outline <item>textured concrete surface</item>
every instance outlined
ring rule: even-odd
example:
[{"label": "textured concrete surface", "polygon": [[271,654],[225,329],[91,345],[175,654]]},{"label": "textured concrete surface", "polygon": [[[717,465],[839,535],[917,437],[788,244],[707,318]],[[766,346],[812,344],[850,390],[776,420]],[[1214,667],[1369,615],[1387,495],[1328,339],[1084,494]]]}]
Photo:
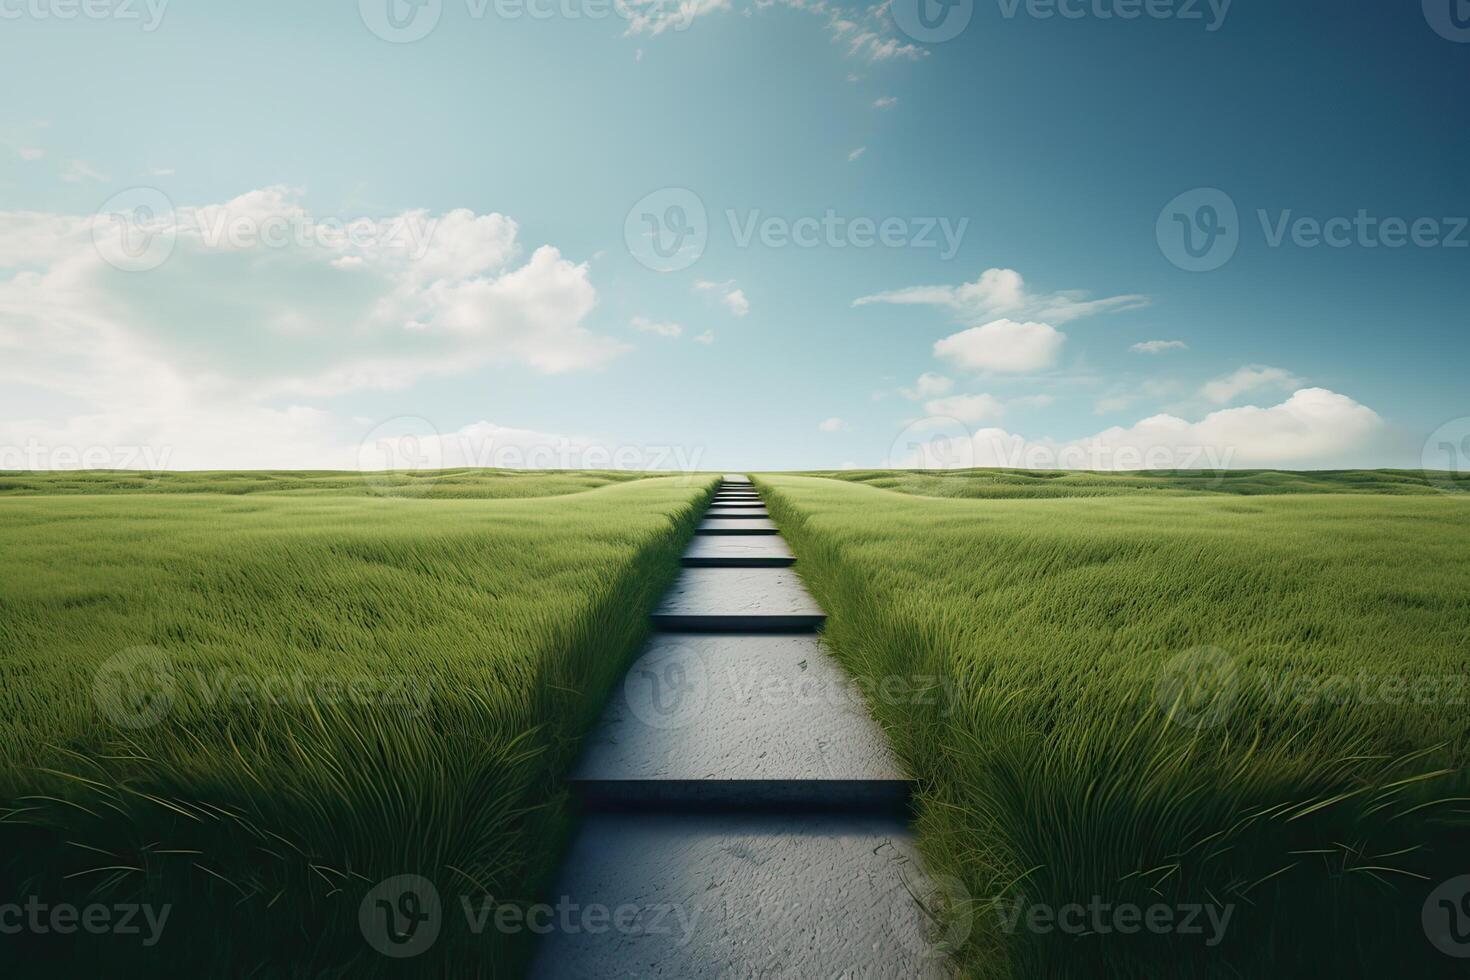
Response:
[{"label": "textured concrete surface", "polygon": [[807,629],[822,625],[826,615],[806,590],[794,572],[786,568],[750,568],[686,567],[653,613],[654,624],[662,628],[684,629],[735,630]]},{"label": "textured concrete surface", "polygon": [[728,484],[740,484],[749,485],[751,482],[749,477],[741,474],[726,474],[721,483]]},{"label": "textured concrete surface", "polygon": [[745,507],[741,508],[727,508],[721,509],[711,508],[705,515],[706,520],[719,519],[723,520],[743,518],[768,518],[770,514],[762,507]]},{"label": "textured concrete surface", "polygon": [[763,518],[751,518],[736,520],[726,520],[706,518],[698,525],[697,533],[704,534],[778,534],[778,529],[771,520]]},{"label": "textured concrete surface", "polygon": [[[616,781],[623,785],[600,788],[622,800],[640,802],[641,783],[666,780],[684,784],[675,792],[650,790],[646,802],[702,798],[705,792],[719,793],[722,801],[733,804],[793,801],[803,793],[813,802],[821,802],[820,786],[802,785],[828,780],[895,784],[871,787],[881,802],[903,801],[907,785],[878,726],[867,713],[863,692],[825,652],[817,635],[657,634],[611,696],[599,722],[586,740],[583,756],[572,777],[574,782]],[[734,780],[750,783],[732,795],[729,787],[700,787],[703,782],[721,783]]]},{"label": "textured concrete surface", "polygon": [[[762,978],[894,980],[945,976],[925,906],[936,907],[943,892],[925,878],[901,820],[862,816],[719,814],[696,815],[602,814],[588,818],[574,841],[549,905],[568,907],[541,942],[529,975],[537,980]],[[603,907],[613,913],[594,921],[585,912]]]},{"label": "textured concrete surface", "polygon": [[696,535],[682,557],[685,566],[787,566],[795,563],[795,557],[782,537],[774,535]]}]

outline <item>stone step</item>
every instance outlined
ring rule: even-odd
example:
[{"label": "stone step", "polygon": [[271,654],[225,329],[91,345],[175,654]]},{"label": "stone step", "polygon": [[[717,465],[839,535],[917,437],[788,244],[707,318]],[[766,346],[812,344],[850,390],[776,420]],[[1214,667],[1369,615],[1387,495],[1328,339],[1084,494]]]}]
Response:
[{"label": "stone step", "polygon": [[751,481],[749,477],[741,474],[726,474],[722,480],[722,484],[733,484],[750,485]]},{"label": "stone step", "polygon": [[753,500],[719,500],[713,501],[710,505],[710,509],[722,509],[756,507],[764,507],[764,502],[758,498]]},{"label": "stone step", "polygon": [[696,535],[682,557],[682,563],[687,567],[707,566],[728,567],[779,567],[794,564],[795,557],[782,537],[770,535]]},{"label": "stone step", "polygon": [[744,631],[807,630],[818,628],[825,622],[825,615],[793,571],[787,568],[685,567],[651,616],[656,627],[671,630]]},{"label": "stone step", "polygon": [[696,534],[744,535],[774,535],[779,533],[775,524],[767,518],[744,518],[736,520],[719,520],[706,517],[697,527]]},{"label": "stone step", "polygon": [[767,807],[868,809],[904,812],[910,791],[877,724],[868,715],[863,690],[831,659],[815,634],[663,634],[656,634],[609,699],[599,723],[588,736],[570,785],[591,805],[709,808]]},{"label": "stone step", "polygon": [[769,514],[764,508],[754,507],[747,507],[743,508],[713,508],[705,514],[705,520],[723,520],[761,518],[768,518]]},{"label": "stone step", "polygon": [[[571,910],[545,917],[554,924],[540,941],[528,975],[536,980],[677,978],[684,980],[727,978],[925,978],[945,976],[946,961],[932,933],[930,909],[944,906],[945,893],[926,877],[902,819],[869,815],[695,814],[602,813],[587,817],[573,841],[549,904]],[[590,909],[600,916],[594,924],[584,918]]]}]

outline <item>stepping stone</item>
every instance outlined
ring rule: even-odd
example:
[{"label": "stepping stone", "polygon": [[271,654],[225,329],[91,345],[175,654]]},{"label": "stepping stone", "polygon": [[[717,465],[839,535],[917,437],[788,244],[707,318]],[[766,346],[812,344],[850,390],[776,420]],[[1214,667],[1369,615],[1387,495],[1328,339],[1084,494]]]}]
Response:
[{"label": "stepping stone", "polygon": [[710,504],[711,509],[721,509],[751,507],[764,507],[764,502],[757,498],[752,500],[718,500],[714,501]]},{"label": "stepping stone", "polygon": [[684,566],[763,567],[788,566],[795,563],[795,557],[782,537],[769,535],[696,535],[681,559]]},{"label": "stepping stone", "polygon": [[[924,876],[908,832],[900,819],[858,815],[672,814],[593,814],[580,826],[549,901],[570,906],[569,923],[558,913],[546,917],[554,926],[540,941],[528,975],[536,980],[661,977],[700,980],[719,978],[929,978],[949,975],[925,906],[940,906],[938,887]],[[592,926],[580,916],[591,910],[611,911]]]},{"label": "stepping stone", "polygon": [[759,518],[765,518],[769,516],[765,508],[730,508],[712,509],[705,514],[705,520],[711,520],[717,519],[721,520]]},{"label": "stepping stone", "polygon": [[757,534],[774,535],[779,533],[774,523],[767,518],[744,518],[736,520],[713,520],[706,518],[696,529],[697,534]]},{"label": "stepping stone", "polygon": [[609,699],[599,723],[587,737],[582,757],[571,777],[571,785],[589,804],[677,807],[799,807],[906,811],[910,783],[902,776],[881,731],[868,714],[863,691],[826,652],[815,634],[657,634]]},{"label": "stepping stone", "polygon": [[653,624],[662,629],[731,631],[753,631],[814,629],[825,623],[825,615],[792,570],[784,568],[728,568],[690,567],[683,570],[652,615]]},{"label": "stepping stone", "polygon": [[714,497],[712,502],[737,502],[762,501],[761,496],[752,494],[745,495],[719,494]]}]

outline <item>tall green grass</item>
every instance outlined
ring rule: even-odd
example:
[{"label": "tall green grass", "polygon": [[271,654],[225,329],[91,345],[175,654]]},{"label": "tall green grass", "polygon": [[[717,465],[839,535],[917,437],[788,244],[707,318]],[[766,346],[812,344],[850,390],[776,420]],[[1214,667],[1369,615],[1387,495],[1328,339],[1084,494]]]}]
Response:
[{"label": "tall green grass", "polygon": [[[0,503],[0,710],[7,721],[0,735],[0,880],[4,895],[49,901],[172,904],[162,943],[150,950],[120,936],[6,937],[10,976],[23,967],[38,974],[236,976],[516,975],[529,937],[466,930],[458,901],[527,902],[547,884],[567,827],[555,780],[644,634],[647,612],[678,568],[677,557],[712,487],[710,480],[669,478],[634,481],[555,499],[395,500],[318,493],[58,496],[17,498]],[[444,931],[431,951],[413,960],[389,961],[370,948],[358,927],[358,906],[373,884],[404,873],[434,881],[445,903]]]},{"label": "tall green grass", "polygon": [[[1470,871],[1470,500],[1447,496],[1125,497],[991,501],[932,499],[826,479],[774,475],[757,481],[799,558],[798,569],[829,612],[826,639],[868,691],[939,689],[939,697],[871,697],[872,708],[920,787],[917,825],[931,873],[956,877],[961,887],[947,890],[957,962],[967,976],[1112,977],[1440,976],[1464,967],[1431,947],[1421,927],[1421,906],[1435,884]],[[1066,935],[1005,926],[1018,898],[1055,909],[1095,897],[1110,903],[1235,906],[1223,941],[1212,947],[1192,935]]]}]

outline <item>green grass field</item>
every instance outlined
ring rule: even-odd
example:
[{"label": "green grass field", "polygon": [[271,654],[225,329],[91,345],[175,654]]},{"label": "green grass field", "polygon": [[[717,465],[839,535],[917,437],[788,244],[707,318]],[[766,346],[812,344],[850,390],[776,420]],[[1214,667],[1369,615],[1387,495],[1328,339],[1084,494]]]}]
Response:
[{"label": "green grass field", "polygon": [[[940,877],[947,936],[968,976],[1023,977],[1438,976],[1461,965],[1431,948],[1420,925],[1421,904],[1435,884],[1470,870],[1470,501],[1456,495],[1319,494],[1300,492],[1337,482],[1320,474],[1230,474],[1230,491],[1189,494],[1170,476],[999,473],[926,476],[846,473],[847,481],[786,475],[757,479],[798,558],[798,569],[829,613],[827,641],[869,692],[872,708],[921,788],[918,829],[930,872]],[[1016,913],[1094,903],[1234,908],[1219,943],[1178,931],[1042,933]],[[1345,485],[1420,491],[1403,473],[1343,475]],[[937,499],[1041,495],[1079,499]],[[1297,493],[1258,495],[1278,481]]]},{"label": "green grass field", "polygon": [[1449,472],[1390,470],[1301,471],[1243,470],[1104,472],[1056,470],[970,469],[966,470],[860,470],[816,472],[810,474],[923,496],[975,498],[1019,498],[1132,495],[1145,491],[1157,495],[1193,495],[1202,494],[1269,495],[1308,493],[1436,494],[1447,488],[1470,493],[1470,476]]},{"label": "green grass field", "polygon": [[[568,822],[555,780],[645,632],[648,610],[667,585],[713,481],[702,477],[625,480],[608,474],[510,474],[458,471],[434,476],[432,496],[526,499],[382,499],[345,474],[167,475],[153,493],[125,492],[129,479],[110,474],[5,477],[7,492],[24,494],[0,502],[0,707],[7,722],[0,738],[0,880],[5,894],[74,902],[171,902],[173,914],[157,948],[91,947],[84,935],[36,937],[22,960],[53,975],[161,975],[159,963],[188,976],[366,976],[401,973],[362,941],[357,908],[369,888],[388,876],[415,872],[434,881],[445,903],[534,900],[554,867]],[[449,931],[412,968],[422,975],[515,973],[529,938],[490,931],[478,937]]]}]

